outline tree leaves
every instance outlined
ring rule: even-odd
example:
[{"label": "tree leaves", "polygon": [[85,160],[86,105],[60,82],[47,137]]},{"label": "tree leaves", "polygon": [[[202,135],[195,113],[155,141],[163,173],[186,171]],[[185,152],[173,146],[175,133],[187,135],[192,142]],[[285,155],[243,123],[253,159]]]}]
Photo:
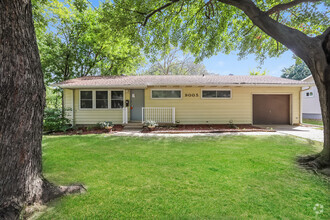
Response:
[{"label": "tree leaves", "polygon": [[[164,0],[160,1],[152,0],[147,1],[141,0],[117,0],[112,2],[107,2],[107,7],[103,7],[103,13],[112,15],[116,17],[115,22],[109,22],[113,25],[117,25],[123,27],[135,41],[139,42],[143,47],[146,54],[151,56],[157,54],[157,50],[163,50],[172,46],[170,45],[178,46],[185,52],[190,51],[199,61],[206,57],[209,57],[220,52],[227,53],[238,49],[241,58],[251,53],[256,54],[258,60],[263,61],[267,56],[272,57],[278,56],[287,50],[287,48],[262,32],[258,27],[253,27],[253,23],[243,12],[236,8],[218,1],[183,0],[173,2],[167,7],[155,13],[150,17],[147,15],[167,4],[171,1]],[[315,36],[323,32],[329,24],[328,10],[325,6],[324,2],[309,3],[299,4],[286,10],[269,15],[275,20],[290,27],[297,29],[310,36]],[[261,10],[266,11],[281,3],[286,3],[289,1],[267,0],[258,0],[254,1]]]},{"label": "tree leaves", "polygon": [[48,2],[44,9],[48,14],[46,26],[47,32],[43,31],[37,32],[38,42],[43,70],[46,84],[57,82],[73,78],[91,75],[115,75],[124,73],[127,74],[135,71],[144,60],[140,47],[121,32],[117,32],[105,25],[103,21],[103,16],[99,9],[95,9],[90,6],[86,0],[67,0],[63,1],[56,1]]}]

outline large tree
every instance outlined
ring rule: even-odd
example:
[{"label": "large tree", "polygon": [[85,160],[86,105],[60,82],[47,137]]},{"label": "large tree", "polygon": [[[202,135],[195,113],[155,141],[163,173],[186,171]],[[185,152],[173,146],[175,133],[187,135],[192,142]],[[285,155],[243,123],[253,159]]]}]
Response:
[{"label": "large tree", "polygon": [[289,49],[306,63],[313,76],[320,95],[320,100],[324,125],[324,149],[319,153],[312,156],[301,158],[300,161],[309,168],[324,170],[330,167],[330,54],[329,0],[210,0],[151,0],[147,1],[141,0],[114,0],[104,5],[104,13],[116,23],[110,22],[112,28],[116,25],[121,26],[123,31],[127,32],[129,36],[133,37],[144,44],[146,53],[153,53],[157,50],[171,45],[178,46],[184,51],[189,51],[200,60],[220,52],[228,53],[234,50],[239,50],[239,55],[244,56],[250,53],[256,54],[258,59],[262,61],[267,56],[277,56]]},{"label": "large tree", "polygon": [[45,88],[33,23],[31,4],[31,0],[1,0],[0,5],[0,120],[0,219],[18,219],[21,211],[24,206],[35,203],[44,203],[51,199],[67,193],[80,191],[84,188],[80,185],[64,187],[59,187],[52,184],[45,179],[42,174],[41,146],[42,134],[42,126],[43,110],[45,102]]},{"label": "large tree", "polygon": [[140,48],[132,42],[124,35],[105,27],[98,9],[91,6],[87,0],[72,0],[54,1],[38,0],[34,7],[34,19],[36,23],[37,30],[42,29],[37,32],[37,37],[41,60],[42,68],[45,78],[45,83],[57,83],[68,79],[92,75],[115,75],[134,72],[143,60]]}]

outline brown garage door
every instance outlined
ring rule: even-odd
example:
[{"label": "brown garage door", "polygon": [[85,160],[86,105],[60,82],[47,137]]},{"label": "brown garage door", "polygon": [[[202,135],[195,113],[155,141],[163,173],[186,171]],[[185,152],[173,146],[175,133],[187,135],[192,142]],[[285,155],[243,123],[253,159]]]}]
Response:
[{"label": "brown garage door", "polygon": [[253,95],[253,124],[290,124],[290,96],[288,95]]}]

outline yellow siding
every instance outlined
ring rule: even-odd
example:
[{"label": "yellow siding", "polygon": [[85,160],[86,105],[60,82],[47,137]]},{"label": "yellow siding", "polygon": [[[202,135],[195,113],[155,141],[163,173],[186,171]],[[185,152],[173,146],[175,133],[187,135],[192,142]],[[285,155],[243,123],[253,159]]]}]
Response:
[{"label": "yellow siding", "polygon": [[108,109],[104,110],[96,109],[90,109],[92,110],[86,109],[80,110],[79,107],[79,91],[80,90],[76,89],[74,90],[75,96],[74,114],[75,120],[75,124],[96,124],[100,122],[109,121],[113,122],[115,124],[122,124],[122,119],[123,112],[122,114],[122,109]]},{"label": "yellow siding", "polygon": [[63,92],[64,97],[63,95],[64,108],[66,109],[65,114],[66,112],[66,116],[71,122],[72,124],[73,120],[73,103],[72,99],[73,95],[73,90],[69,89],[64,89]]},{"label": "yellow siding", "polygon": [[[175,107],[176,121],[180,121],[180,124],[228,124],[231,119],[236,124],[253,124],[252,113],[252,98],[253,94],[290,94],[292,101],[292,123],[294,124],[299,123],[300,115],[299,95],[300,88],[294,87],[182,87],[182,99],[151,99],[151,89],[169,89],[172,87],[153,87],[145,90],[145,107]],[[232,99],[201,99],[201,89],[230,89],[232,92]],[[198,94],[198,97],[185,97],[185,94]],[[179,89],[177,86],[171,89]]]},{"label": "yellow siding", "polygon": [[[145,90],[145,107],[175,107],[176,121],[180,121],[180,124],[228,124],[231,119],[236,124],[253,124],[252,113],[252,100],[253,94],[287,94],[291,95],[291,122],[297,125],[300,121],[300,87],[198,87],[150,87]],[[122,124],[122,109],[114,109],[100,110],[96,109],[88,110],[79,110],[79,89],[74,89],[74,120],[76,124],[95,124],[104,121],[111,121],[116,124]],[[182,89],[182,99],[151,99],[151,89]],[[221,89],[230,89],[232,92],[232,99],[201,99],[201,89],[208,89],[212,90]],[[65,106],[72,107],[72,90],[64,89],[64,98]],[[130,90],[125,90],[124,102],[130,99]],[[198,94],[198,97],[185,97],[185,94]],[[128,108],[128,114],[130,113],[129,106]]]}]

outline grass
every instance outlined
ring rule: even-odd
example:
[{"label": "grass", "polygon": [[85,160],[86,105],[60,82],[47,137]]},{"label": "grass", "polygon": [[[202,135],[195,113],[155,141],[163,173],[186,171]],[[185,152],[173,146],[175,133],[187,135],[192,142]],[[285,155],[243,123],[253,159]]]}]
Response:
[{"label": "grass", "polygon": [[[294,161],[297,155],[312,153],[319,150],[321,146],[315,143],[310,143],[305,140],[282,136],[235,136],[180,138],[152,138],[114,137],[107,135],[88,135],[84,136],[45,136],[43,142],[43,160],[45,177],[59,185],[64,185],[76,182],[84,183],[88,190],[85,194],[67,196],[50,203],[50,208],[42,215],[39,219],[140,219],[148,218],[177,219],[243,219],[247,218],[270,219],[330,219],[329,181],[325,177],[317,176],[299,168]],[[314,204],[323,204],[325,213],[317,216],[313,210]]]},{"label": "grass", "polygon": [[316,125],[323,126],[323,124],[322,120],[310,119],[303,119],[303,123],[308,124]]}]

